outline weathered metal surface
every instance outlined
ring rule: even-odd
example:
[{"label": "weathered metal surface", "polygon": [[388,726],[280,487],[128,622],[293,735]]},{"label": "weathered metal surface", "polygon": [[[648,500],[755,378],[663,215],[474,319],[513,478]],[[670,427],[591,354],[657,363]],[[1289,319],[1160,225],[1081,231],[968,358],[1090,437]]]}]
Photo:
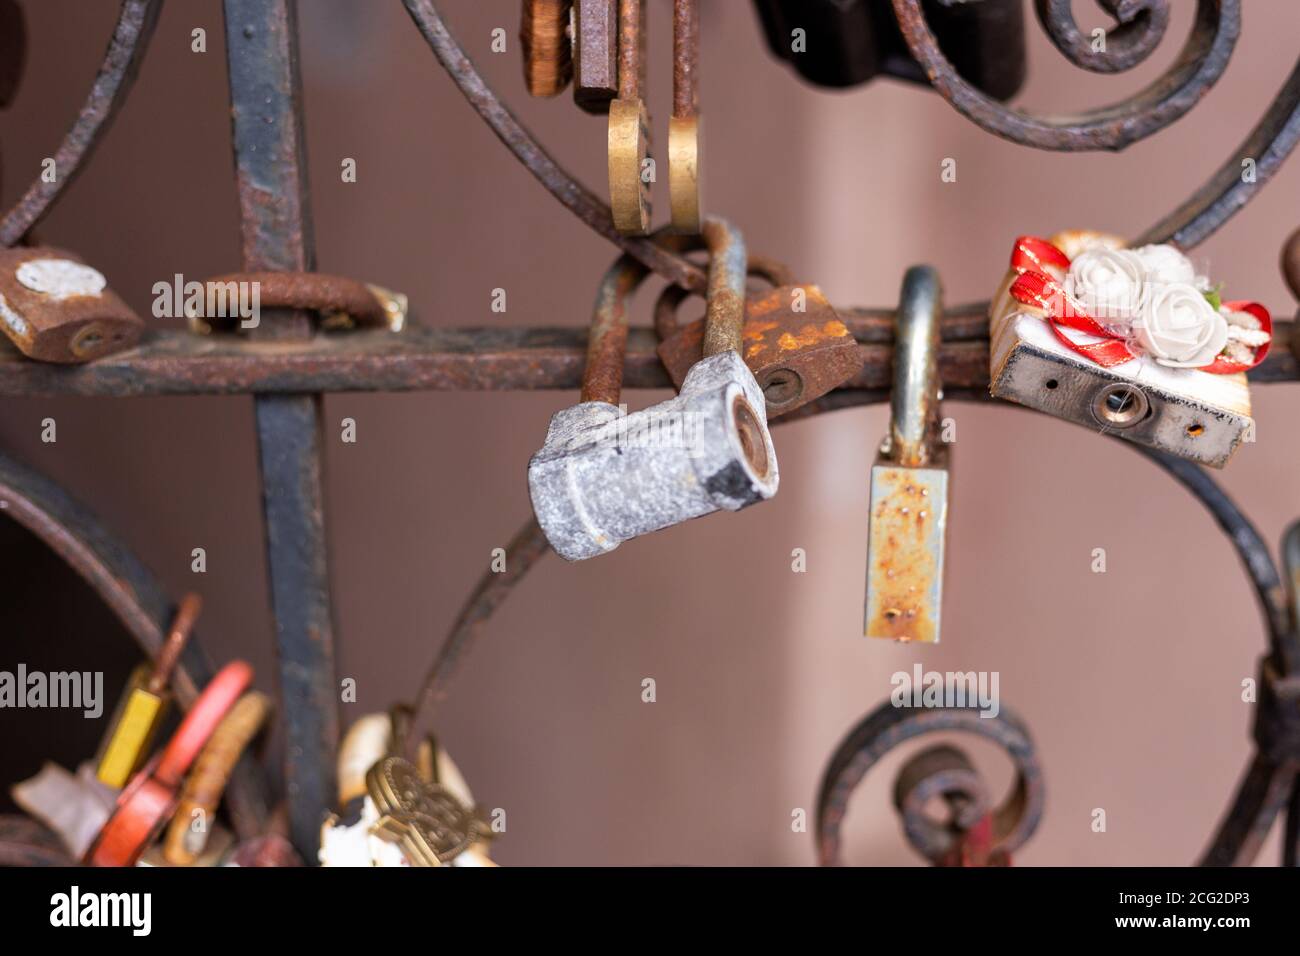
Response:
[{"label": "weathered metal surface", "polygon": [[[240,325],[243,318],[230,305],[236,302],[240,287],[256,287],[258,308],[304,310],[318,313],[325,328],[380,327],[397,332],[404,328],[408,306],[407,297],[348,277],[310,272],[248,272],[219,275],[204,281],[205,312],[199,317],[202,324],[201,331],[230,330]],[[219,304],[217,310],[205,309],[208,301]]]},{"label": "weathered metal surface", "polygon": [[777,459],[764,418],[762,392],[736,352],[727,349],[697,362],[677,397],[626,415],[616,406],[600,402],[586,402],[560,411],[552,418],[545,443],[529,462],[529,490],[535,514],[553,549],[568,561],[582,560],[608,552],[630,539],[721,510],[735,511],[775,495],[778,485]]},{"label": "weathered metal surface", "polygon": [[530,517],[512,538],[505,550],[504,570],[486,569],[466,601],[423,681],[410,722],[410,730],[405,737],[407,758],[414,759],[420,743],[433,726],[432,715],[454,677],[461,661],[472,647],[495,611],[510,595],[537,561],[551,549],[535,517]]},{"label": "weathered metal surface", "polygon": [[948,502],[948,448],[937,440],[940,386],[938,367],[942,297],[938,273],[927,265],[908,269],[900,293],[889,433],[871,470],[863,634],[868,637],[923,643],[939,642]]},{"label": "weathered metal surface", "polygon": [[577,105],[586,111],[599,114],[607,113],[610,102],[618,93],[618,0],[574,0],[574,38],[574,98]]},{"label": "weathered metal surface", "polygon": [[144,322],[111,290],[102,274],[73,254],[45,246],[0,248],[0,329],[26,356],[39,361],[69,364],[83,363],[131,347],[143,333]]},{"label": "weathered metal surface", "polygon": [[[300,342],[259,342],[239,336],[195,336],[185,332],[146,332],[135,349],[77,367],[56,367],[26,360],[6,342],[0,342],[0,396],[55,395],[116,396],[381,391],[431,391],[566,390],[580,388],[589,334],[585,327],[447,328],[410,327],[399,336],[378,329],[318,335]],[[987,399],[989,360],[985,303],[951,308],[945,317],[938,361],[947,397]],[[838,309],[841,318],[859,343],[864,366],[841,390],[888,390],[892,381],[892,309]],[[630,328],[623,382],[625,389],[663,389],[673,384],[657,353],[658,338],[651,329]],[[1253,385],[1300,381],[1300,364],[1288,349],[1277,347],[1247,376]],[[1280,344],[1293,337],[1294,323],[1277,320],[1274,333]]]},{"label": "weathered metal surface", "polygon": [[80,172],[129,92],[155,26],[163,0],[123,0],[108,50],[97,74],[87,99],[72,126],[53,155],[57,177],[52,183],[39,173],[19,200],[0,221],[0,246],[12,246],[46,215],[54,203],[72,183]]},{"label": "weathered metal surface", "polygon": [[[339,735],[338,706],[323,508],[318,395],[262,395],[255,402],[270,581],[286,739],[285,775],[292,844],[305,859],[315,859],[321,823],[334,796],[335,752]],[[245,270],[302,272],[314,269],[314,251],[308,202],[297,42],[297,16],[295,0],[224,0],[234,146]],[[307,312],[269,310],[252,334],[272,344],[310,336],[312,322]]]},{"label": "weathered metal surface", "polygon": [[[720,510],[737,510],[776,494],[779,479],[776,455],[766,423],[762,393],[737,351],[747,258],[742,237],[723,221],[710,219],[704,232],[711,251],[704,356],[692,367],[676,397],[630,414],[615,404],[619,397],[606,368],[591,375],[601,389],[584,380],[584,397],[599,393],[612,400],[586,400],[553,415],[544,446],[529,460],[529,491],[536,517],[552,548],[565,560],[583,560],[611,551],[627,540]],[[610,318],[625,314],[620,298],[640,280],[642,271],[623,260],[607,276],[597,303],[596,328],[619,325]],[[617,354],[601,351],[606,332],[592,338],[596,357],[608,366]]]},{"label": "weathered metal surface", "polygon": [[[91,586],[136,642],[145,657],[152,659],[161,652],[170,623],[177,613],[155,577],[122,542],[110,533],[94,516],[55,483],[0,454],[0,511],[35,535]],[[240,763],[230,788],[230,806],[236,831],[247,837],[259,832],[268,815],[269,791],[258,766],[247,760]],[[187,709],[213,673],[197,635],[187,644],[171,681],[179,705]]]},{"label": "weathered metal surface", "polygon": [[525,82],[530,95],[541,97],[552,97],[561,93],[571,80],[573,69],[570,42],[566,32],[569,28],[572,0],[524,0],[520,34]]},{"label": "weathered metal surface", "polygon": [[[1250,133],[1228,156],[1207,182],[1190,197],[1131,243],[1135,247],[1149,244],[1172,243],[1186,250],[1199,245],[1258,194],[1279,170],[1300,141],[1300,60],[1296,65],[1266,112]],[[1245,162],[1251,161],[1248,177]]]},{"label": "weathered metal surface", "polygon": [[[864,610],[864,636],[919,643],[938,642],[940,635],[943,572],[948,500],[948,473],[945,467],[904,468],[887,463],[874,465],[871,471],[867,569]],[[939,458],[933,464],[945,464]]]},{"label": "weathered metal surface", "polygon": [[[858,375],[864,359],[853,336],[817,286],[808,284],[800,286],[785,285],[746,296],[741,354],[764,392],[769,419],[789,413]],[[703,354],[704,318],[678,328],[661,319],[661,305],[669,311],[685,292],[678,287],[668,286],[656,306],[656,327],[673,328],[671,336],[660,343],[657,350],[674,385],[679,387],[690,368]],[[796,293],[801,293],[802,311],[795,312],[792,306]]]},{"label": "weathered metal surface", "polygon": [[1105,7],[1117,24],[1105,32],[1103,45],[1098,43],[1090,31],[1086,37],[1075,20],[1071,0],[1035,0],[1035,7],[1040,23],[1057,49],[1075,65],[1098,73],[1119,73],[1136,67],[1152,53],[1164,37],[1170,14],[1168,0],[1144,0],[1126,3],[1116,0]]},{"label": "weathered metal surface", "polygon": [[704,290],[705,276],[699,268],[646,237],[621,236],[614,226],[609,207],[562,169],[488,87],[460,46],[448,31],[433,0],[402,0],[405,7],[436,56],[468,101],[505,145],[551,194],[588,226],[640,260],[655,272],[674,282],[695,290]]},{"label": "weathered metal surface", "polygon": [[670,219],[674,231],[683,234],[697,234],[703,224],[700,194],[700,123],[698,97],[699,51],[699,29],[698,0],[673,0],[673,102],[669,125],[668,151],[669,165]]},{"label": "weathered metal surface", "polygon": [[[992,848],[1010,854],[1031,836],[1039,823],[1045,800],[1044,783],[1032,740],[1022,722],[1004,704],[995,717],[984,716],[975,707],[942,707],[926,708],[896,707],[888,700],[856,725],[836,748],[822,778],[817,805],[816,839],[819,860],[823,866],[842,864],[841,827],[851,795],[866,774],[886,753],[905,742],[930,733],[968,732],[994,742],[1011,758],[1017,774],[1010,792],[993,812]],[[917,851],[929,856],[935,848],[929,832],[905,829],[910,839],[918,839]]]},{"label": "weathered metal surface", "polygon": [[[1154,133],[1186,114],[1208,91],[1224,72],[1240,30],[1240,0],[1198,0],[1195,24],[1179,56],[1162,76],[1125,101],[1066,118],[1040,117],[1002,105],[961,78],[941,49],[926,20],[921,0],[892,0],[894,11],[912,56],[922,65],[932,86],[958,111],[989,132],[1018,143],[1048,150],[1119,150]],[[1120,30],[1116,52],[1087,60],[1093,70],[1101,61],[1118,68],[1135,65],[1134,53],[1148,47],[1151,34],[1158,30],[1161,18],[1149,15]],[[1054,3],[1039,6],[1040,17],[1055,28],[1049,31],[1057,45],[1078,63],[1084,59],[1071,38],[1077,33],[1068,4]],[[1145,6],[1157,9],[1167,7],[1167,0],[1153,0]]]},{"label": "weathered metal surface", "polygon": [[619,404],[622,388],[628,335],[627,302],[630,296],[646,277],[648,270],[634,258],[624,255],[604,276],[598,288],[592,323],[589,333],[586,360],[580,392],[580,403],[599,402],[615,406]]},{"label": "weathered metal surface", "polygon": [[995,304],[992,325],[992,395],[1089,428],[1166,451],[1221,469],[1254,432],[1245,378],[1207,375],[1197,378],[1171,372],[1151,362],[1136,361],[1113,369],[1103,367],[1063,346],[1040,317],[1019,305],[1003,292]]},{"label": "weathered metal surface", "polygon": [[[962,750],[947,744],[938,744],[919,752],[904,764],[895,778],[893,802],[901,817],[909,843],[932,862],[936,863],[951,853],[963,834],[971,830],[992,808],[991,798],[982,779]],[[937,801],[941,802],[945,816],[935,819],[927,809]]]},{"label": "weathered metal surface", "polygon": [[740,354],[743,347],[743,332],[746,276],[748,264],[745,245],[740,233],[726,221],[715,217],[711,217],[704,223],[702,235],[710,256],[707,283],[707,305],[702,351],[705,358],[730,350]]},{"label": "weathered metal surface", "polygon": [[618,26],[618,95],[609,105],[607,128],[607,164],[611,214],[615,228],[623,236],[644,235],[649,229],[651,202],[649,184],[642,174],[648,159],[651,131],[647,109],[641,93],[646,71],[643,22],[645,11],[645,0],[620,0]]}]

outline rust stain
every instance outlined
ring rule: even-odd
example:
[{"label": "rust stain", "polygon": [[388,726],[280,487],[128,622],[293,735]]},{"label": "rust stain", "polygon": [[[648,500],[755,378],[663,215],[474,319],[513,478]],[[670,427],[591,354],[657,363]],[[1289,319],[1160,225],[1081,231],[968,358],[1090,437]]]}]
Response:
[{"label": "rust stain", "polygon": [[901,470],[882,473],[877,479],[883,493],[871,516],[870,543],[872,572],[870,580],[876,612],[868,623],[869,636],[901,641],[932,642],[936,639],[935,627],[926,606],[932,583],[938,570],[926,539],[932,522],[934,505],[928,489]]}]

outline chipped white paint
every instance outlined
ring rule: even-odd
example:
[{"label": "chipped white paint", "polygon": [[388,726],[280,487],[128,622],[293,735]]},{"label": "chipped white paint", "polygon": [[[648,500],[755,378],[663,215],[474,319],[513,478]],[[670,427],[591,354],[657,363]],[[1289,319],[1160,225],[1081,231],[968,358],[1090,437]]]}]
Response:
[{"label": "chipped white paint", "polygon": [[56,299],[64,299],[79,296],[99,296],[107,286],[106,278],[93,267],[66,259],[44,258],[29,260],[21,264],[16,271],[16,277],[21,284],[32,291],[48,295]]}]

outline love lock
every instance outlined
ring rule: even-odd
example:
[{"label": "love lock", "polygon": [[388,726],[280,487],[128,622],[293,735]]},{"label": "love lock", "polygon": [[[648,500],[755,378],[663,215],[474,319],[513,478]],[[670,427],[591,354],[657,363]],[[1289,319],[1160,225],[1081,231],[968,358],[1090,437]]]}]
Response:
[{"label": "love lock", "polygon": [[[824,395],[855,376],[865,363],[855,338],[815,284],[794,285],[785,267],[764,258],[750,257],[749,273],[768,279],[774,287],[746,297],[742,357],[764,393],[768,419],[788,413]],[[657,351],[675,385],[680,388],[691,366],[701,357],[705,319],[678,328],[674,317],[677,306],[688,293],[679,286],[667,286],[655,306],[655,326],[662,339]]]},{"label": "love lock", "polygon": [[103,274],[65,251],[42,247],[21,247],[0,250],[0,329],[28,358],[55,363],[83,363],[132,346],[141,336],[145,323],[109,288]]},{"label": "love lock", "polygon": [[551,420],[546,442],[529,463],[529,489],[537,520],[554,550],[567,560],[581,560],[612,550],[625,540],[723,509],[733,511],[775,495],[778,485],[777,459],[768,429],[762,389],[740,356],[746,256],[742,236],[721,220],[709,218],[702,230],[710,253],[707,314],[701,358],[690,368],[677,397],[629,415],[619,403],[627,330],[625,300],[645,276],[644,267],[625,256],[605,276],[598,291],[580,403],[557,413]]},{"label": "love lock", "polygon": [[891,401],[891,426],[871,475],[864,629],[865,636],[906,641],[937,642],[939,638],[948,489],[948,448],[936,440],[940,386],[937,364],[942,297],[938,274],[929,266],[915,266],[905,274],[897,317],[894,350],[894,380]]}]

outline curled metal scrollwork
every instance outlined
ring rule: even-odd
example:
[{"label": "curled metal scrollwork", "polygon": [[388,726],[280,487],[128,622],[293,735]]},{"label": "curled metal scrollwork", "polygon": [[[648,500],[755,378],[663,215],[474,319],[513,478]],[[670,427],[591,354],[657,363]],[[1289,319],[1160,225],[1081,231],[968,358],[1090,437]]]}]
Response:
[{"label": "curled metal scrollwork", "polygon": [[[1004,707],[994,717],[984,716],[976,707],[897,707],[886,701],[854,727],[837,747],[822,778],[818,800],[816,829],[819,861],[823,866],[841,864],[841,826],[851,795],[868,771],[890,750],[913,739],[930,733],[965,732],[987,738],[1007,753],[1016,767],[1016,779],[1006,799],[990,811],[979,778],[959,761],[941,757],[961,754],[954,748],[932,749],[903,769],[896,786],[896,801],[904,815],[904,830],[913,846],[923,855],[935,861],[948,853],[957,834],[986,812],[992,812],[993,848],[1008,855],[1026,842],[1041,820],[1045,797],[1043,778],[1031,738],[1022,722]],[[952,826],[938,827],[921,810],[929,796],[941,796],[967,805],[954,811]]]},{"label": "curled metal scrollwork", "polygon": [[[1072,0],[1035,0],[1036,11],[1043,28],[1059,51],[1077,66],[1097,73],[1117,73],[1131,69],[1146,59],[1160,43],[1168,26],[1169,10],[1168,0],[1097,0],[1098,4],[1116,21],[1116,26],[1105,32],[1104,44],[1096,44],[1092,35],[1084,36],[1073,15]],[[1203,10],[1211,5],[1202,2]]]},{"label": "curled metal scrollwork", "polygon": [[[1240,32],[1240,0],[1198,0],[1194,25],[1183,49],[1168,71],[1130,99],[1072,117],[1039,117],[998,103],[961,78],[941,50],[925,19],[920,0],[891,0],[909,51],[924,69],[933,87],[960,112],[988,131],[1018,143],[1048,150],[1119,150],[1154,133],[1186,114],[1222,75]],[[1038,0],[1038,14],[1056,46],[1076,64],[1095,71],[1112,72],[1127,69],[1144,59],[1159,41],[1168,18],[1167,0],[1102,0],[1101,4],[1120,24],[1106,35],[1105,52],[1093,52],[1076,25],[1067,0]]]}]

